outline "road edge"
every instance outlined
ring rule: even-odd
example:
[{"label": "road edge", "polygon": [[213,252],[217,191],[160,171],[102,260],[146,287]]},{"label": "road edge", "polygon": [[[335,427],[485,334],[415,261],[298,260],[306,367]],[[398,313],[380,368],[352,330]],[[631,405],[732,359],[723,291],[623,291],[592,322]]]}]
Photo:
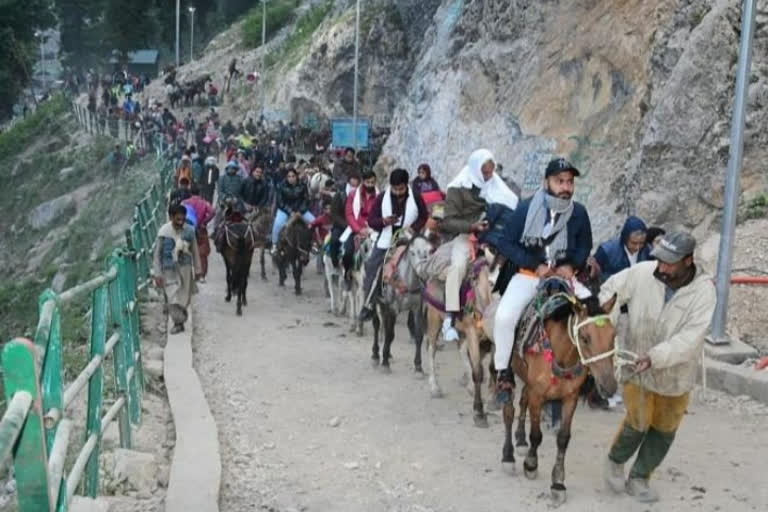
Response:
[{"label": "road edge", "polygon": [[[193,366],[192,337],[193,325],[193,307],[189,306],[186,330],[175,335],[168,334],[164,355],[164,378],[176,435],[176,441],[171,464],[169,483],[165,501],[165,512],[187,512],[191,510],[206,512],[218,512],[221,475],[221,461],[217,427],[202,389],[199,377]],[[172,326],[169,318],[168,329],[169,334]]]}]

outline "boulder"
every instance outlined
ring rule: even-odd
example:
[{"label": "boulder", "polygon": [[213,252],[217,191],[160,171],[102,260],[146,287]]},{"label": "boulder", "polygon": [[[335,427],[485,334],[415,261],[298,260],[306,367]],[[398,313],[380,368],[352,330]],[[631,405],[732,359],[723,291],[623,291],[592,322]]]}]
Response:
[{"label": "boulder", "polygon": [[76,209],[76,203],[74,199],[71,195],[65,195],[43,203],[39,205],[30,212],[29,219],[29,223],[31,227],[38,230],[47,227],[57,219],[73,214]]},{"label": "boulder", "polygon": [[114,475],[115,480],[127,482],[128,486],[138,492],[144,491],[151,492],[157,488],[158,483],[157,476],[158,466],[154,454],[141,452],[119,448],[114,451],[114,465],[112,474]]}]

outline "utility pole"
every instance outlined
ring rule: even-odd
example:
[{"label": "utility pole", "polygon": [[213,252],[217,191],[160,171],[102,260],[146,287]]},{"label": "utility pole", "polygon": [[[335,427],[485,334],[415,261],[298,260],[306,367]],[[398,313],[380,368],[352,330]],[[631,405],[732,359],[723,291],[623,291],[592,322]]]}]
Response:
[{"label": "utility pole", "polygon": [[354,77],[353,96],[353,146],[356,153],[358,148],[358,132],[357,128],[358,108],[358,91],[359,49],[359,36],[360,14],[360,0],[356,0],[355,45]]},{"label": "utility pole", "polygon": [[175,51],[175,56],[176,68],[178,68],[180,64],[180,38],[179,40],[180,34],[180,0],[176,0],[176,28]]},{"label": "utility pole", "polygon": [[194,16],[196,8],[194,6],[190,6],[188,9],[190,13],[190,62],[194,61]]},{"label": "utility pole", "polygon": [[732,266],[732,254],[740,187],[739,180],[743,161],[744,131],[747,94],[751,64],[753,38],[755,30],[756,12],[756,0],[743,0],[741,36],[731,130],[731,143],[725,187],[725,202],[716,279],[717,305],[713,316],[711,337],[707,340],[712,344],[727,344],[731,341],[725,335]]},{"label": "utility pole", "polygon": [[260,67],[261,67],[260,85],[261,91],[261,117],[264,119],[266,98],[266,71],[265,64],[266,46],[265,48],[266,40],[266,0],[262,0],[262,39],[261,50],[262,50]]}]

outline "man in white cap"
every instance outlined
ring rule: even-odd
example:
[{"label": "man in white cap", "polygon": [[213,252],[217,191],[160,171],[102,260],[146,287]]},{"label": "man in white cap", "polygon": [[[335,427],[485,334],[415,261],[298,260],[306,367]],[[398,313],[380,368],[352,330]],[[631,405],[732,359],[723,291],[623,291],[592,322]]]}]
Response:
[{"label": "man in white cap", "polygon": [[[686,232],[675,232],[666,235],[650,254],[658,260],[641,262],[614,275],[602,285],[599,298],[602,305],[617,296],[617,306],[612,311],[616,317],[622,306],[627,305],[629,322],[628,335],[623,348],[638,355],[632,374],[624,384],[623,393],[626,415],[612,444],[606,463],[604,477],[609,487],[616,492],[626,492],[640,502],[647,503],[658,501],[658,495],[649,485],[649,478],[666,456],[687,408],[690,392],[694,385],[707,331],[716,305],[715,289],[710,277],[694,265],[695,238]],[[624,465],[636,452],[637,456],[625,481]]]},{"label": "man in white cap", "polygon": [[454,318],[460,311],[460,287],[466,273],[470,255],[470,234],[479,234],[488,230],[489,225],[484,219],[488,204],[500,203],[513,210],[517,207],[518,198],[495,172],[496,164],[493,154],[488,149],[478,149],[470,155],[467,163],[456,177],[448,185],[443,219],[440,225],[441,232],[452,237],[451,264],[447,271],[445,281],[445,306],[446,312],[442,329],[443,339],[449,342],[459,340],[458,334],[452,325]]}]

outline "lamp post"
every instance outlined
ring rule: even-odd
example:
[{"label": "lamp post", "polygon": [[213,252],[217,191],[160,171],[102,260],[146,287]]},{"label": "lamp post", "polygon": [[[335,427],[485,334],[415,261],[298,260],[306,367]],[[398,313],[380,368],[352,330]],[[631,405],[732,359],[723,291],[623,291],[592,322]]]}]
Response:
[{"label": "lamp post", "polygon": [[194,6],[190,6],[188,9],[190,13],[190,63],[194,60],[194,16],[196,8]]},{"label": "lamp post", "polygon": [[176,66],[178,69],[180,62],[180,50],[179,46],[180,46],[179,40],[180,28],[180,0],[176,0],[176,28],[175,51],[175,60]]},{"label": "lamp post", "polygon": [[725,202],[716,279],[716,288],[717,304],[713,317],[711,337],[707,339],[711,344],[725,344],[729,343],[725,330],[726,326],[730,284],[732,267],[732,254],[739,194],[739,180],[743,159],[745,113],[752,54],[752,44],[756,21],[756,0],[744,0],[742,14],[741,37],[737,71],[731,131],[731,145],[725,185]]},{"label": "lamp post", "polygon": [[357,138],[358,134],[357,126],[358,108],[358,80],[359,58],[359,35],[360,13],[360,0],[356,0],[355,41],[355,50],[354,73],[353,100],[353,146],[356,153],[358,148],[358,142]]},{"label": "lamp post", "polygon": [[266,42],[266,0],[262,0],[262,28],[261,61],[260,65],[261,71],[260,83],[261,93],[261,117],[264,118],[266,97],[266,77],[265,60],[266,50],[265,46]]}]

